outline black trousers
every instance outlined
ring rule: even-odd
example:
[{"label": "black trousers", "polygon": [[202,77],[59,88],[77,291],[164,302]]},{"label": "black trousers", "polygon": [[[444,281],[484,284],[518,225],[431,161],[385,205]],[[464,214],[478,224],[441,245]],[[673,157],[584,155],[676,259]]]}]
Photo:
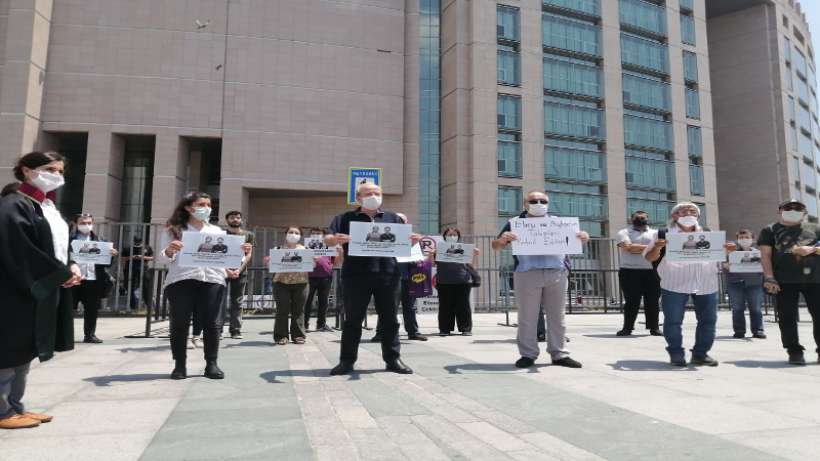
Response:
[{"label": "black trousers", "polygon": [[778,314],[778,321],[783,346],[789,353],[803,351],[804,347],[799,343],[798,326],[798,308],[799,294],[803,294],[813,321],[813,334],[817,351],[820,355],[820,284],[803,284],[781,283],[780,291],[776,296],[776,307]]},{"label": "black trousers", "polygon": [[185,360],[189,326],[191,322],[192,315],[196,314],[202,326],[204,346],[204,359],[209,360],[216,360],[218,356],[220,324],[219,317],[225,294],[225,286],[220,284],[203,282],[195,280],[182,280],[166,287],[165,292],[170,304],[171,313],[170,320],[171,347],[174,360]]},{"label": "black trousers", "polygon": [[320,329],[326,325],[326,317],[328,305],[328,299],[332,284],[332,278],[328,277],[322,278],[309,278],[309,287],[304,309],[304,329],[307,330],[312,309],[313,300],[316,296],[318,306],[317,311],[317,329]]},{"label": "black trousers", "polygon": [[397,289],[398,275],[367,274],[342,277],[343,286],[345,318],[342,333],[340,361],[352,363],[357,360],[358,349],[362,333],[362,323],[366,315],[369,302],[373,298],[381,327],[381,340],[382,356],[385,361],[397,359],[400,355],[400,344],[398,334],[399,324],[396,318],[397,311],[395,294]]},{"label": "black trousers", "polygon": [[[419,334],[419,329],[416,315],[417,313],[416,298],[410,294],[410,287],[409,280],[405,279],[400,279],[396,291],[396,306],[401,305],[402,309],[403,321],[405,329],[410,338]],[[378,321],[376,330],[379,337],[382,332],[381,325],[382,323],[381,316]]]},{"label": "black trousers", "polygon": [[101,307],[101,290],[100,283],[95,280],[87,280],[72,288],[73,309],[77,311],[79,303],[82,303],[84,308],[84,337],[88,338],[95,335],[98,317],[98,313]]},{"label": "black trousers", "polygon": [[[241,333],[242,323],[242,305],[241,301],[245,294],[248,279],[245,271],[241,276],[235,279],[231,279],[227,280],[229,288],[229,332],[232,334]],[[220,327],[224,330],[224,324]],[[224,322],[224,315],[222,321]]]},{"label": "black trousers", "polygon": [[472,320],[469,296],[472,286],[469,284],[438,284],[436,288],[438,292],[439,304],[438,322],[440,333],[449,333],[453,331],[457,325],[460,332],[470,332],[472,329]]},{"label": "black trousers", "polygon": [[647,329],[652,330],[659,328],[659,314],[660,282],[654,270],[650,269],[631,269],[621,268],[618,273],[620,286],[624,296],[624,317],[623,330],[634,330],[642,298],[643,302]]}]

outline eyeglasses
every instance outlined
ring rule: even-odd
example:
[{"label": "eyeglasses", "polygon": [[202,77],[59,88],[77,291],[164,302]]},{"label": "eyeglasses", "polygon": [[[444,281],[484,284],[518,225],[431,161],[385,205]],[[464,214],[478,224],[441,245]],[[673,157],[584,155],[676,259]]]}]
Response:
[{"label": "eyeglasses", "polygon": [[538,204],[548,204],[549,202],[550,201],[543,199],[539,199],[541,200],[528,200],[528,203],[533,205]]},{"label": "eyeglasses", "polygon": [[798,211],[802,212],[805,211],[805,207],[795,204],[789,204],[791,205],[786,205],[781,209],[784,211]]}]

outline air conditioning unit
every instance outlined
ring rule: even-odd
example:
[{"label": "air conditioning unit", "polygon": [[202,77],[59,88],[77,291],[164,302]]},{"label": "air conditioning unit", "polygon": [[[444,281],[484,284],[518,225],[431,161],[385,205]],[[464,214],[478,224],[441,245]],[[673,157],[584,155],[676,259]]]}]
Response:
[{"label": "air conditioning unit", "polygon": [[497,122],[498,126],[506,126],[506,116],[503,114],[498,114],[497,117]]}]

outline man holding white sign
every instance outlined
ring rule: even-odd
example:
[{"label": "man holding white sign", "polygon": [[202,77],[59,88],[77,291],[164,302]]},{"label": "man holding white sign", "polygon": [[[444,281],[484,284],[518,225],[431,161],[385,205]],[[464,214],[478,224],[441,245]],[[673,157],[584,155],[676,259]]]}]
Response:
[{"label": "man holding white sign", "polygon": [[[324,238],[328,246],[343,245],[344,255],[342,277],[345,317],[342,333],[340,363],[331,370],[331,375],[345,375],[353,372],[362,332],[362,323],[366,315],[369,302],[373,298],[382,328],[381,335],[382,356],[386,364],[386,370],[407,375],[413,371],[400,360],[399,324],[396,318],[396,293],[399,277],[396,256],[410,256],[410,248],[421,240],[421,236],[406,230],[412,226],[401,223],[401,218],[395,213],[382,209],[382,188],[376,184],[366,183],[358,186],[355,196],[360,206],[354,210],[337,215],[329,226],[332,233]],[[371,241],[382,228],[383,223],[387,223],[391,229],[389,238],[395,238],[395,242]],[[350,233],[357,228],[365,231],[355,236]],[[366,241],[367,235],[374,234],[370,242]]]},{"label": "man holding white sign", "polygon": [[547,317],[548,350],[553,364],[573,368],[580,368],[582,364],[569,357],[569,353],[565,348],[565,299],[568,283],[568,262],[565,255],[581,253],[581,246],[590,239],[587,233],[579,230],[577,218],[552,218],[547,215],[549,198],[543,191],[533,191],[528,193],[524,203],[525,211],[508,222],[491,246],[498,252],[513,242],[515,297],[518,314],[517,344],[521,358],[515,363],[516,367],[525,368],[532,366],[539,355],[537,336],[537,324],[542,304]]}]

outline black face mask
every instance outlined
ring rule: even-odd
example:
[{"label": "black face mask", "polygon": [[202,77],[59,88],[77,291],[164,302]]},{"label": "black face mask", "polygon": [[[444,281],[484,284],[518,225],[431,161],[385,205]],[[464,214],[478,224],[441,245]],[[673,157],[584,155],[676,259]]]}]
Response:
[{"label": "black face mask", "polygon": [[645,226],[648,224],[648,220],[645,218],[636,218],[632,220],[633,225],[638,226]]}]

